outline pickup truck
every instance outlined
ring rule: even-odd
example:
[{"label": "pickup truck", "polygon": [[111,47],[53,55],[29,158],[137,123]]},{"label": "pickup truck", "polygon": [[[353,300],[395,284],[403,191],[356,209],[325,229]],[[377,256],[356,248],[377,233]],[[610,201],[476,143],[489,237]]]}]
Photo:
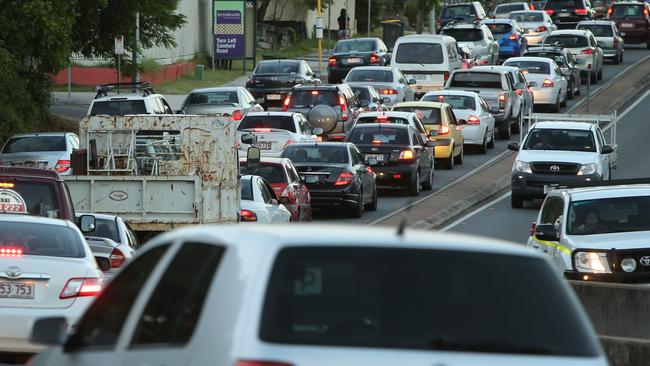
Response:
[{"label": "pickup truck", "polygon": [[80,122],[80,135],[81,162],[73,162],[76,175],[66,176],[65,181],[69,188],[74,206],[78,211],[118,215],[128,221],[141,242],[155,234],[185,225],[199,224],[233,223],[238,221],[240,193],[238,156],[235,138],[237,123],[226,117],[183,115],[131,115],[127,116],[88,116]]}]

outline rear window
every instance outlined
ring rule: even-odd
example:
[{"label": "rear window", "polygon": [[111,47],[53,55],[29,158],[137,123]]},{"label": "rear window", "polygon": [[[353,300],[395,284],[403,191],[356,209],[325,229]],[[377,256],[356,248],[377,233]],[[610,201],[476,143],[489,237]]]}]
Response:
[{"label": "rear window", "polygon": [[550,74],[550,68],[549,64],[545,62],[531,61],[525,61],[507,61],[503,64],[506,66],[518,67],[522,72],[532,74]]},{"label": "rear window", "polygon": [[394,111],[407,112],[411,112],[415,113],[424,125],[441,125],[441,116],[439,108],[427,107],[413,107],[399,106],[393,108]]},{"label": "rear window", "polygon": [[[274,264],[266,294],[260,327],[260,338],[267,342],[285,344],[435,351],[476,352],[594,357],[599,354],[598,347],[573,301],[550,266],[543,259],[498,254],[414,249],[347,247],[291,247],[280,251]],[[537,309],[534,316],[530,317],[530,309]]]},{"label": "rear window", "polygon": [[529,13],[522,13],[510,14],[509,18],[514,20],[520,23],[531,22],[543,22],[544,18],[542,14],[540,13],[531,12]]},{"label": "rear window", "polygon": [[208,92],[194,93],[190,94],[186,102],[186,106],[205,105],[233,105],[239,103],[237,91],[220,91],[216,92]]},{"label": "rear window", "polygon": [[595,37],[613,37],[613,30],[611,26],[609,25],[602,25],[591,24],[587,25],[579,25],[577,29],[585,30],[589,30],[593,33]]},{"label": "rear window", "polygon": [[25,209],[30,215],[57,218],[59,217],[59,209],[56,191],[52,184],[43,182],[34,182],[16,181],[8,179],[4,177],[0,177],[0,182],[5,183],[9,188],[8,190],[15,192],[25,201]]},{"label": "rear window", "polygon": [[525,56],[536,57],[541,57],[548,58],[554,60],[557,64],[561,66],[566,64],[566,59],[563,54],[559,53],[551,52],[527,52],[526,51]]},{"label": "rear window", "polygon": [[143,114],[147,114],[147,112],[144,100],[127,100],[115,101],[95,101],[91,110],[91,115],[120,115]]},{"label": "rear window", "polygon": [[522,10],[526,10],[527,8],[525,5],[521,4],[501,4],[496,7],[495,12],[495,13],[500,14],[509,13],[515,11]]},{"label": "rear window", "polygon": [[488,27],[494,35],[511,33],[510,32],[512,31],[512,26],[509,24],[495,23],[491,23],[487,25],[489,26]]},{"label": "rear window", "polygon": [[408,119],[399,117],[388,116],[382,115],[377,116],[362,116],[357,119],[356,124],[380,123],[389,123],[405,125],[409,125]]},{"label": "rear window", "polygon": [[444,8],[441,14],[441,18],[445,18],[464,17],[468,15],[476,15],[476,12],[473,6],[468,4],[463,5],[448,6]]},{"label": "rear window", "polygon": [[241,182],[241,200],[253,201],[253,196],[252,179],[242,179]]},{"label": "rear window", "polygon": [[401,43],[397,48],[397,54],[395,60],[397,63],[406,64],[439,64],[443,63],[444,59],[443,51],[441,45],[436,43]]},{"label": "rear window", "polygon": [[246,116],[239,125],[237,129],[240,130],[271,129],[275,129],[284,130],[292,132],[296,132],[294,119],[290,116],[278,116],[268,115],[266,116]]},{"label": "rear window", "polygon": [[372,97],[371,99],[370,93],[368,89],[364,87],[352,87],[352,89],[355,94],[360,101],[371,101]]},{"label": "rear window", "polygon": [[289,107],[302,108],[312,108],[313,106],[322,104],[334,107],[338,106],[338,98],[339,94],[337,90],[309,90],[301,89],[299,90],[294,90],[291,95],[290,100]]},{"label": "rear window", "polygon": [[298,73],[299,69],[299,62],[291,61],[270,61],[266,62],[262,62],[258,64],[253,74],[283,74]]},{"label": "rear window", "polygon": [[84,236],[91,236],[110,239],[116,242],[116,243],[120,243],[120,238],[118,229],[116,221],[113,219],[105,219],[95,218],[95,227],[92,231],[84,232]]},{"label": "rear window", "polygon": [[454,38],[459,42],[475,42],[483,40],[483,32],[479,29],[468,29],[457,28],[453,29],[444,29],[442,33],[446,35],[450,36]]},{"label": "rear window", "polygon": [[588,40],[586,37],[574,35],[551,35],[546,38],[545,43],[550,44],[559,43],[561,47],[571,48],[588,47]]},{"label": "rear window", "polygon": [[248,169],[246,162],[240,163],[241,171],[243,175],[251,174],[254,175],[258,175],[266,179],[270,183],[288,183],[287,178],[284,170],[282,166],[278,164],[262,163],[255,169]]},{"label": "rear window", "polygon": [[79,237],[72,228],[64,226],[15,222],[0,222],[0,257],[3,251],[15,249],[21,251],[23,255],[37,256],[65,257],[70,258],[81,258],[85,257],[84,245]]},{"label": "rear window", "polygon": [[612,13],[610,17],[623,18],[643,18],[643,13],[644,5],[622,4],[619,5],[613,4],[613,9]]},{"label": "rear window", "polygon": [[383,70],[358,70],[353,69],[349,73],[345,81],[352,82],[386,82],[390,83],[393,82],[393,74],[391,71]]},{"label": "rear window", "polygon": [[454,74],[450,84],[451,87],[485,88],[502,89],[502,75],[497,73],[469,72],[462,73],[458,73]]},{"label": "rear window", "polygon": [[582,0],[547,0],[545,9],[558,10],[565,9],[584,8]]},{"label": "rear window", "polygon": [[384,126],[358,128],[354,128],[351,132],[348,141],[359,145],[371,145],[369,144],[378,145],[410,145],[408,134],[408,130],[403,128],[391,128],[390,126],[382,125]]},{"label": "rear window", "polygon": [[460,109],[475,110],[476,108],[475,98],[471,96],[455,95],[434,95],[428,94],[423,97],[421,101],[430,101],[435,102],[446,103],[450,105],[453,109]]},{"label": "rear window", "polygon": [[3,154],[14,153],[29,152],[52,151],[66,151],[66,140],[64,136],[28,136],[26,137],[17,137],[9,139],[2,151]]},{"label": "rear window", "polygon": [[343,144],[336,146],[329,145],[307,146],[299,146],[293,145],[286,148],[281,157],[289,158],[295,164],[304,163],[346,164],[349,162],[347,145]]},{"label": "rear window", "polygon": [[374,51],[378,49],[376,41],[372,40],[351,40],[349,41],[340,41],[335,45],[334,53],[339,53],[362,52],[370,52]]}]

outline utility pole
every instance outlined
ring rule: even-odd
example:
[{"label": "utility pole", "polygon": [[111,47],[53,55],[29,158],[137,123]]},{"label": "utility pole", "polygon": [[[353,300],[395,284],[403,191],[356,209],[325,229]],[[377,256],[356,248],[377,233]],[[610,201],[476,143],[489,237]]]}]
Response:
[{"label": "utility pole", "polygon": [[430,18],[430,33],[432,34],[436,34],[436,30],[435,26],[436,24],[436,20],[435,3],[431,11]]},{"label": "utility pole", "polygon": [[368,2],[368,17],[367,32],[367,36],[370,37],[371,27],[371,6],[372,0],[367,0]]},{"label": "utility pole", "polygon": [[317,0],[317,4],[316,33],[316,37],[318,40],[318,56],[319,74],[322,73],[322,50],[323,26],[321,14],[321,0]]},{"label": "utility pole", "polygon": [[134,81],[139,83],[140,79],[140,74],[138,66],[138,56],[140,32],[139,12],[136,12],[136,25],[134,41],[135,42],[133,52],[132,58],[133,64],[135,68],[135,74]]},{"label": "utility pole", "polygon": [[331,10],[332,0],[329,0],[328,5],[328,25],[327,30],[328,28],[328,38],[327,47],[328,53],[332,53],[330,49],[331,45]]}]

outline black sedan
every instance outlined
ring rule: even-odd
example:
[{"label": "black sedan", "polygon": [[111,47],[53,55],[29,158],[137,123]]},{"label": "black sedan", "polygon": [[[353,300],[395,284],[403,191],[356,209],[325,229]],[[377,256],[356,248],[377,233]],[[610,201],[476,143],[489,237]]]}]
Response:
[{"label": "black sedan", "polygon": [[334,50],[333,55],[329,57],[328,64],[328,83],[339,83],[344,79],[352,68],[359,66],[385,66],[390,64],[390,55],[386,46],[382,40],[378,38],[357,38],[355,39],[341,40],[336,43]]},{"label": "black sedan", "polygon": [[377,198],[376,175],[364,160],[363,155],[354,144],[342,142],[312,142],[308,143],[298,143],[287,146],[281,157],[290,159],[299,172],[300,177],[307,185],[310,192],[312,209],[343,208],[353,217],[357,218],[361,216],[364,209],[377,210]]},{"label": "black sedan", "polygon": [[315,73],[311,69],[306,61],[298,60],[266,60],[259,62],[253,73],[246,82],[246,89],[251,93],[258,103],[265,108],[272,107],[281,107],[286,96],[295,85],[321,85],[321,81]]},{"label": "black sedan", "polygon": [[377,175],[377,184],[381,186],[387,186],[405,188],[409,195],[417,196],[421,188],[425,190],[431,190],[433,185],[434,165],[433,148],[436,144],[431,141],[425,141],[419,132],[409,125],[379,123],[356,125],[351,131],[347,141],[354,143],[365,155],[368,162],[377,163],[373,168]]}]

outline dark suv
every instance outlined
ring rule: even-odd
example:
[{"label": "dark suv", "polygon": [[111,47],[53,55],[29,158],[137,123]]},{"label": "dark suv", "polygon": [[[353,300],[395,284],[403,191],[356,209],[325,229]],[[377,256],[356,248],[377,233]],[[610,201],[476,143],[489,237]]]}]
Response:
[{"label": "dark suv", "polygon": [[641,2],[617,2],[611,4],[607,14],[608,19],[615,22],[618,29],[625,43],[635,44],[646,43],[646,47],[650,50],[650,7],[647,3]]},{"label": "dark suv", "polygon": [[339,83],[344,79],[352,68],[359,66],[386,66],[390,64],[390,56],[387,48],[383,41],[378,38],[357,38],[353,39],[340,40],[336,44],[333,53],[328,60],[328,83]]},{"label": "dark suv", "polygon": [[352,127],[360,108],[359,102],[353,90],[347,84],[339,84],[337,85],[313,86],[298,86],[294,87],[283,103],[283,111],[297,112],[303,114],[309,121],[314,128],[319,127],[323,129],[323,140],[335,140],[342,141]]},{"label": "dark suv", "polygon": [[321,81],[306,62],[301,60],[266,60],[259,62],[253,73],[246,82],[246,88],[264,108],[281,106],[283,101],[287,95],[295,85],[305,84],[312,85],[320,85]]},{"label": "dark suv", "polygon": [[559,29],[575,29],[577,25],[580,21],[591,20],[594,16],[594,12],[588,0],[547,0],[545,7],[545,10]]}]

